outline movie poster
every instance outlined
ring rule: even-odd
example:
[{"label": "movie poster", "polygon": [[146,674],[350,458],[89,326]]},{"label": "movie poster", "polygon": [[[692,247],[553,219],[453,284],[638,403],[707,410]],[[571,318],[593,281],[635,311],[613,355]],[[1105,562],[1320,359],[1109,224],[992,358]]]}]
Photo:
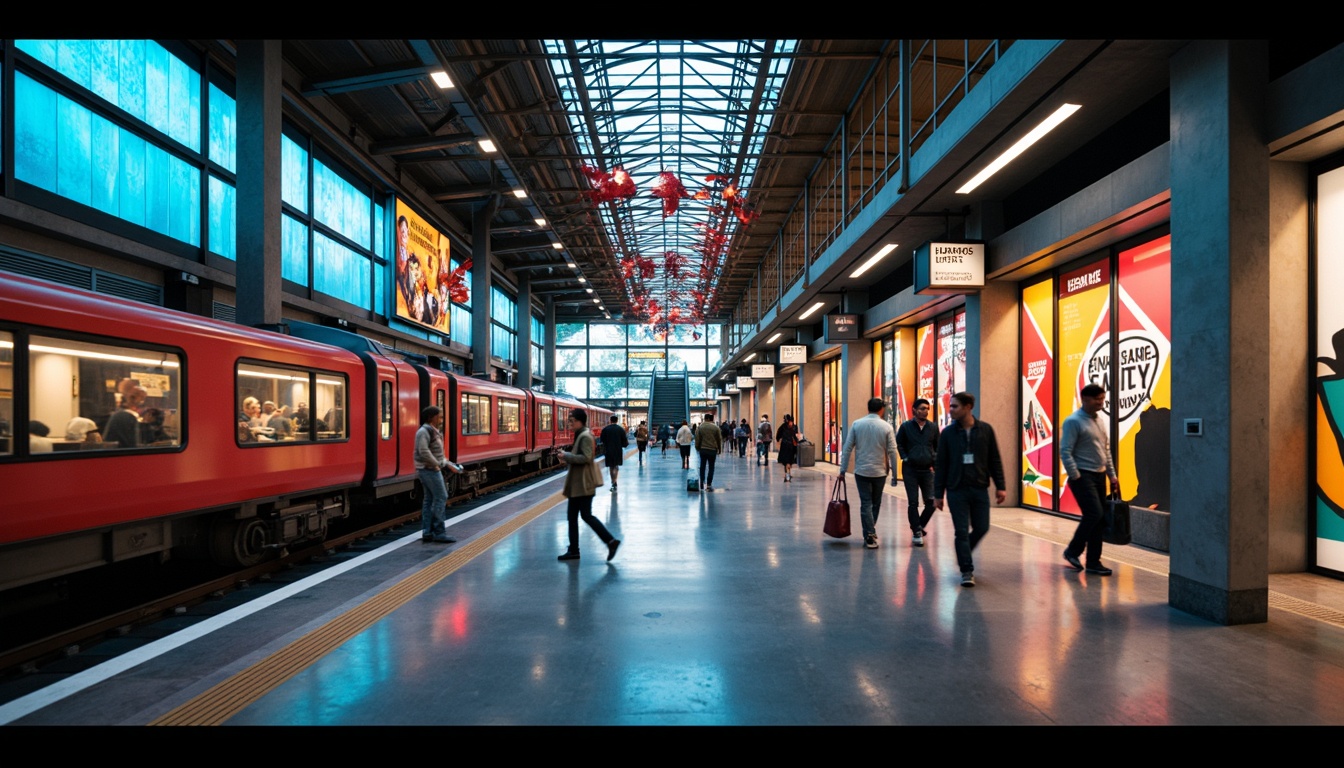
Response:
[{"label": "movie poster", "polygon": [[[1079,390],[1090,382],[1102,385],[1111,399],[1109,370],[1110,354],[1110,272],[1109,259],[1103,259],[1060,275],[1058,284],[1059,364],[1059,411],[1056,423],[1060,424],[1080,406]],[[1059,490],[1059,511],[1077,514],[1081,512],[1065,483]],[[1056,477],[1064,477],[1062,463],[1056,462]],[[1103,425],[1109,430],[1110,420],[1103,415]]]},{"label": "movie poster", "polygon": [[916,352],[917,370],[916,397],[926,399],[933,405],[937,399],[937,393],[935,389],[935,354],[933,346],[934,336],[934,327],[932,322],[919,327],[917,331]]},{"label": "movie poster", "polygon": [[1118,346],[1113,372],[1114,388],[1109,394],[1105,416],[1114,411],[1118,416],[1117,471],[1123,495],[1134,506],[1170,511],[1170,442],[1171,402],[1170,397],[1171,239],[1168,235],[1118,254],[1117,322]]},{"label": "movie poster", "polygon": [[955,324],[954,316],[936,320],[936,368],[938,376],[936,384],[936,422],[940,428],[949,424],[948,408],[951,396],[955,391],[954,372],[955,350],[954,346]]},{"label": "movie poster", "polygon": [[1344,424],[1344,305],[1336,292],[1344,282],[1344,167],[1318,176],[1316,282],[1316,332],[1315,367],[1316,457],[1315,564],[1319,567],[1344,573],[1344,437],[1341,429]]},{"label": "movie poster", "polygon": [[895,354],[893,367],[895,392],[891,403],[896,412],[895,421],[897,425],[912,416],[911,405],[911,394],[914,390],[915,367],[909,363],[911,352],[911,345],[912,331],[897,329],[893,336]]},{"label": "movie poster", "polygon": [[430,225],[401,200],[397,198],[396,209],[394,283],[396,316],[448,335],[451,304],[449,285],[452,271],[449,238]]},{"label": "movie poster", "polygon": [[1055,458],[1053,436],[1055,425],[1053,416],[1055,380],[1053,345],[1053,325],[1054,291],[1051,279],[1046,279],[1023,289],[1021,305],[1021,384],[1023,421],[1021,425],[1022,473],[1022,503],[1053,510]]},{"label": "movie poster", "polygon": [[952,346],[952,372],[949,387],[952,395],[966,388],[966,313],[963,309],[957,311],[954,317],[954,330]]}]

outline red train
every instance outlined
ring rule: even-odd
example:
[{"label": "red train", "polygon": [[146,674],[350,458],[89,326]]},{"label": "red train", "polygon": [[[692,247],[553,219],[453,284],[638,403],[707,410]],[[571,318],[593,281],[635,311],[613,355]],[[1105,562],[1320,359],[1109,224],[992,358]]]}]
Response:
[{"label": "red train", "polygon": [[590,424],[600,429],[612,413],[562,395],[525,390],[447,372],[438,358],[404,354],[346,330],[292,321],[289,335],[255,329],[0,272],[0,590],[143,555],[204,554],[223,564],[251,564],[292,544],[324,537],[329,523],[375,501],[417,493],[412,452],[421,409],[431,403],[444,408],[447,457],[467,468],[462,475],[448,475],[456,492],[498,477],[552,464],[551,448],[571,442],[565,423],[570,408],[588,407]]}]

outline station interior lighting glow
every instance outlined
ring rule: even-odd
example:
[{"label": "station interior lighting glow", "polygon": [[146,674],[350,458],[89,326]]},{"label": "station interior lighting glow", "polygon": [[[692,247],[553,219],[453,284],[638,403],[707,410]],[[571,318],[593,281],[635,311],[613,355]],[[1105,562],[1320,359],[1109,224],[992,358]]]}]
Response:
[{"label": "station interior lighting glow", "polygon": [[1064,121],[1080,108],[1080,105],[1064,104],[1026,135],[998,157],[963,186],[955,191],[959,194],[966,194],[972,191]]}]

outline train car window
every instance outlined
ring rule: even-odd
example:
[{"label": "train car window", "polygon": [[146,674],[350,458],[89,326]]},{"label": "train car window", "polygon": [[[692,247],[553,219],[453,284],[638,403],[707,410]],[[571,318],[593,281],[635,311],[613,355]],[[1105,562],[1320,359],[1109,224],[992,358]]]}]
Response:
[{"label": "train car window", "polygon": [[13,454],[13,424],[14,420],[13,403],[14,390],[13,359],[13,335],[6,332],[0,332],[0,456]]},{"label": "train car window", "polygon": [[34,335],[28,340],[28,419],[29,449],[31,453],[73,452],[84,457],[87,450],[112,451],[161,448],[172,451],[181,445],[179,414],[181,402],[181,358],[178,354],[145,348]]},{"label": "train car window", "polygon": [[392,425],[394,408],[392,386],[391,381],[382,381],[381,386],[380,429],[380,435],[383,440],[390,440],[392,436],[393,424]]},{"label": "train car window", "polygon": [[447,413],[446,404],[446,392],[442,389],[435,389],[435,405],[439,408],[441,413]]},{"label": "train car window", "polygon": [[549,404],[539,404],[538,415],[538,431],[543,432],[549,432],[553,430],[553,406]]},{"label": "train car window", "polygon": [[521,431],[521,405],[519,400],[500,398],[498,405],[498,421],[500,433],[517,433]]},{"label": "train car window", "polygon": [[490,396],[464,393],[461,397],[461,403],[462,435],[485,434],[490,434]]},{"label": "train car window", "polygon": [[235,373],[236,429],[235,440],[241,445],[291,444],[344,438],[345,434],[344,411],[346,387],[344,377],[302,369],[282,367],[258,362],[239,362]]}]

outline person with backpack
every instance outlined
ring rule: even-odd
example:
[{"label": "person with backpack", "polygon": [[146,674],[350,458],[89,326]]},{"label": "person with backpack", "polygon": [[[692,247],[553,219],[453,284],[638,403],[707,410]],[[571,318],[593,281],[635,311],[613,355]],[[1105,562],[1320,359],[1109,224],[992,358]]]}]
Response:
[{"label": "person with backpack", "polygon": [[638,463],[642,467],[644,454],[647,448],[649,437],[649,429],[646,421],[641,421],[635,432],[635,436],[638,456]]},{"label": "person with backpack", "polygon": [[745,459],[745,451],[748,443],[751,442],[751,430],[746,419],[742,418],[734,431],[736,439],[739,457]]},{"label": "person with backpack", "polygon": [[756,451],[757,465],[764,464],[768,465],[770,444],[774,442],[774,429],[768,419],[768,414],[762,414],[760,423],[757,428],[757,449]]},{"label": "person with backpack", "polygon": [[[931,404],[926,398],[915,399],[912,409],[912,418],[903,422],[897,430],[896,443],[902,462],[902,475],[908,503],[907,514],[912,534],[912,546],[922,547],[927,533],[927,525],[935,510],[933,491],[934,482],[933,467],[937,455],[938,429],[929,419]],[[919,512],[919,502],[922,494],[924,504],[923,513]]]}]

